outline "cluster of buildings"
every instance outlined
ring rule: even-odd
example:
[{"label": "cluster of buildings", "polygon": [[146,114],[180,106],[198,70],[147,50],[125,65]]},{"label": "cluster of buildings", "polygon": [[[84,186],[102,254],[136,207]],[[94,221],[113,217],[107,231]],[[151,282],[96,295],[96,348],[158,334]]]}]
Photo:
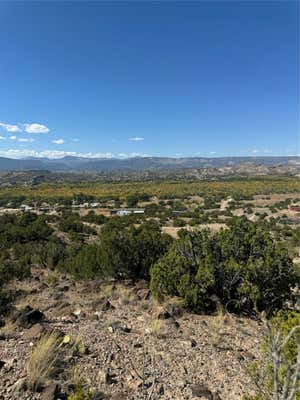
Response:
[{"label": "cluster of buildings", "polygon": [[111,215],[126,216],[126,215],[137,214],[144,214],[145,210],[140,208],[129,208],[125,209],[114,209],[110,210]]},{"label": "cluster of buildings", "polygon": [[[109,215],[126,216],[126,215],[139,214],[144,214],[145,210],[146,209],[140,208],[126,208],[114,209],[106,208],[102,210],[109,213]],[[18,208],[25,212],[37,211],[44,212],[48,212],[57,211],[59,206],[60,205],[52,206],[47,203],[42,203],[39,207],[35,207],[24,204],[23,204]],[[72,204],[72,209],[83,209],[100,208],[100,203],[85,203],[81,204]]]}]

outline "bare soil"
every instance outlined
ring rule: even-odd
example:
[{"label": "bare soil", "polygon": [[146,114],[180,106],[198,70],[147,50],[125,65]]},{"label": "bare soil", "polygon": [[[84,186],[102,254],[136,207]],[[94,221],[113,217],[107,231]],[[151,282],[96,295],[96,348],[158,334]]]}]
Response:
[{"label": "bare soil", "polygon": [[[240,400],[245,393],[253,393],[254,387],[246,368],[259,357],[264,329],[260,323],[245,317],[226,314],[217,316],[197,315],[185,312],[170,302],[162,307],[150,298],[146,282],[140,282],[134,285],[127,283],[119,284],[115,282],[107,283],[99,282],[77,283],[68,278],[59,278],[48,287],[45,283],[48,279],[37,271],[33,279],[13,285],[14,290],[22,290],[23,294],[14,304],[18,310],[27,305],[37,308],[45,314],[45,320],[40,324],[47,330],[58,330],[70,336],[71,340],[81,340],[88,351],[84,354],[72,357],[68,362],[64,376],[68,375],[75,366],[89,386],[115,397],[108,397],[118,399],[155,399],[174,400],[203,398],[195,395],[194,385],[203,385],[220,400]],[[13,325],[7,318],[0,342],[0,360],[6,364],[0,369],[0,399],[7,400],[45,399],[44,394],[27,391],[20,393],[16,388],[17,383],[27,376],[28,357],[38,338],[33,329],[26,329]]]}]

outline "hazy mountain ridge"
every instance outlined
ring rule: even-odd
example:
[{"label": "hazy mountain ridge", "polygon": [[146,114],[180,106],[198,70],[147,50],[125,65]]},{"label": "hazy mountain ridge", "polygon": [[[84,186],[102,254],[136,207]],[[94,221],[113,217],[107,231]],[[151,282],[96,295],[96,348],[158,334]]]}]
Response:
[{"label": "hazy mountain ridge", "polygon": [[218,158],[196,157],[177,158],[161,157],[140,157],[123,159],[111,158],[89,158],[68,156],[60,159],[34,158],[15,159],[0,157],[0,170],[4,171],[33,170],[68,171],[95,171],[126,170],[165,169],[219,167],[234,166],[247,163],[253,163],[257,165],[264,165],[268,166],[277,165],[300,164],[300,157],[296,156],[280,157],[222,157]]}]

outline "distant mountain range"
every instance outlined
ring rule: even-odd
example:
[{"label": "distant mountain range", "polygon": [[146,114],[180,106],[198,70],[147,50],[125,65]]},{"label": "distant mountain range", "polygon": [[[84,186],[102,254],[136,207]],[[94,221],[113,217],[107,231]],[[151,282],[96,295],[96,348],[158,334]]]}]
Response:
[{"label": "distant mountain range", "polygon": [[235,166],[247,163],[270,166],[283,165],[300,165],[300,157],[295,156],[285,157],[227,157],[213,158],[199,157],[179,158],[157,157],[140,157],[123,159],[109,158],[90,158],[68,156],[59,159],[37,158],[15,159],[0,157],[0,171],[7,171],[42,170],[72,172],[70,171],[91,172],[106,171],[129,170],[166,169],[201,168],[220,168],[228,166]]}]

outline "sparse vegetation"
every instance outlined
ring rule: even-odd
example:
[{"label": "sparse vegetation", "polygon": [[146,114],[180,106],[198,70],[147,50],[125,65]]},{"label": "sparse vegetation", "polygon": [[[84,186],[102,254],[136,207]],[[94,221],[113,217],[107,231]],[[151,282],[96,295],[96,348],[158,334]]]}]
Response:
[{"label": "sparse vegetation", "polygon": [[[48,320],[44,321],[31,332],[27,326],[24,333],[42,335],[40,339],[34,338],[27,366],[27,386],[33,395],[42,390],[54,379],[68,380],[68,391],[63,394],[69,400],[88,400],[107,397],[91,390],[91,382],[84,368],[82,378],[70,379],[70,365],[65,365],[66,372],[59,374],[66,353],[75,365],[88,360],[89,368],[95,357],[103,368],[99,372],[99,380],[105,391],[122,381],[135,388],[132,392],[150,399],[163,393],[163,379],[168,379],[170,369],[164,378],[160,374],[169,361],[169,345],[187,360],[198,359],[202,352],[212,351],[216,359],[226,348],[226,356],[241,352],[239,360],[246,363],[241,344],[246,337],[231,347],[234,335],[249,334],[234,322],[243,315],[259,317],[262,310],[270,317],[275,311],[295,306],[297,286],[299,282],[300,270],[291,260],[299,255],[299,228],[294,225],[287,208],[297,200],[293,194],[252,197],[258,192],[257,179],[233,180],[226,182],[158,182],[156,186],[152,182],[135,183],[129,191],[127,183],[111,184],[111,190],[125,190],[106,196],[90,193],[91,186],[80,184],[78,189],[73,187],[71,197],[49,198],[47,202],[52,205],[51,213],[43,210],[42,199],[22,197],[33,209],[25,212],[18,210],[0,217],[0,321],[11,305],[31,295],[34,300],[29,303],[41,302],[50,321],[60,329],[63,324],[67,331],[64,337],[53,333],[44,335]],[[283,389],[295,351],[294,338],[285,349],[279,369],[279,387]],[[283,315],[279,312],[272,320],[272,333],[281,332],[280,340],[286,335],[292,319],[297,319],[299,314],[295,312],[286,319],[287,329],[283,332]],[[7,341],[14,337],[20,329],[17,323],[11,326],[7,317],[0,333],[0,337]],[[267,193],[282,191],[287,180],[269,177],[266,181]],[[99,335],[106,348],[105,357],[97,353],[88,358],[91,343],[92,352]],[[115,208],[129,207],[144,207],[139,214],[117,216]],[[266,363],[268,374],[260,382],[260,387],[269,390],[273,383],[271,363]],[[122,378],[117,365],[120,361],[120,351],[125,370],[130,366],[133,371]],[[255,400],[275,400],[258,391]],[[125,335],[136,334],[137,343],[125,340]],[[257,375],[265,365],[258,363],[254,368]],[[268,359],[267,338],[262,357]],[[102,206],[100,210],[88,204],[92,201]],[[204,314],[209,314],[202,324],[198,323]],[[277,202],[275,213],[270,208]],[[167,346],[163,355],[158,350]],[[49,300],[43,303],[44,292]],[[89,338],[90,329],[93,333],[93,339]],[[288,185],[296,183],[291,178]],[[76,341],[70,339],[78,334]],[[72,325],[73,333],[67,330]],[[161,371],[156,373],[154,365]],[[291,213],[296,222],[298,217]],[[190,353],[196,347],[198,352]],[[85,330],[80,332],[83,323]]]},{"label": "sparse vegetation", "polygon": [[150,333],[158,338],[165,338],[167,334],[167,328],[166,323],[164,320],[154,319],[151,323],[148,329]]},{"label": "sparse vegetation", "polygon": [[35,345],[32,350],[29,357],[27,372],[27,381],[29,388],[35,391],[40,390],[44,386],[48,379],[53,378],[57,372],[58,365],[58,361],[61,361],[62,353],[62,339],[58,333],[54,331],[55,332],[48,333],[41,337]]},{"label": "sparse vegetation", "polygon": [[250,372],[257,386],[257,394],[254,396],[246,396],[245,400],[296,400],[300,399],[300,314],[296,312],[279,311],[272,319],[271,322],[266,322],[267,326],[267,332],[263,347],[263,359],[260,364],[256,363],[250,367]]},{"label": "sparse vegetation", "polygon": [[89,388],[87,384],[84,380],[79,371],[75,368],[72,375],[71,382],[73,388],[69,394],[68,395],[67,400],[91,400],[93,396],[93,391]]},{"label": "sparse vegetation", "polygon": [[54,204],[58,202],[65,201],[70,202],[73,198],[79,203],[81,202],[98,200],[103,201],[116,198],[126,201],[126,197],[133,196],[143,200],[144,196],[151,197],[156,196],[161,199],[170,199],[174,198],[183,199],[189,196],[195,195],[206,196],[232,196],[235,200],[248,199],[257,194],[288,193],[299,192],[299,180],[295,177],[281,175],[275,176],[270,175],[261,177],[235,177],[211,181],[205,180],[199,182],[190,180],[176,181],[157,180],[148,182],[146,181],[140,182],[132,180],[130,182],[118,183],[114,183],[76,182],[76,186],[70,184],[55,182],[54,184],[48,183],[43,183],[29,187],[19,187],[15,185],[10,187],[6,187],[1,189],[0,197],[1,203],[5,205],[10,201],[19,204],[26,201],[46,201]]}]

